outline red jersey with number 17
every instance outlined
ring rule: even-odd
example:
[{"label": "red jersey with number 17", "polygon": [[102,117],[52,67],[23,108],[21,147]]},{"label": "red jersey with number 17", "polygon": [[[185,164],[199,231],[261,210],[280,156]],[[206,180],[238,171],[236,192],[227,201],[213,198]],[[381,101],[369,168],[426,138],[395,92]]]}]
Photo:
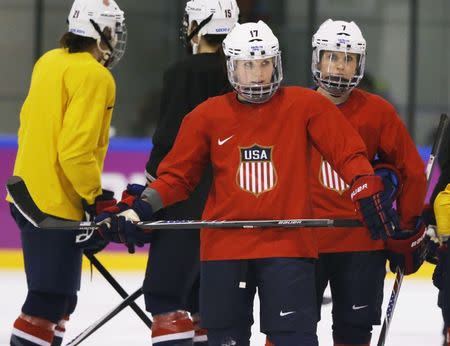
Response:
[{"label": "red jersey with number 17", "polygon": [[[333,104],[315,91],[298,87],[286,87],[280,89],[269,102],[262,104],[246,104],[238,101],[235,92],[208,99],[185,117],[172,149],[159,166],[157,173],[158,179],[148,185],[159,193],[165,206],[187,198],[199,180],[207,163],[211,161],[213,168],[213,182],[203,214],[203,219],[214,220],[298,219],[312,217],[310,180],[308,176],[311,153],[313,146],[336,168],[348,184],[356,175],[373,174],[372,168],[367,159],[365,146],[357,133]],[[202,229],[201,234],[201,260],[248,259],[274,257],[318,257],[316,233],[310,229],[273,228],[256,230],[234,229]]]},{"label": "red jersey with number 17", "polygon": [[[426,181],[423,162],[408,132],[393,106],[379,96],[355,88],[351,93],[349,99],[339,107],[346,118],[358,132],[366,144],[369,157],[372,161],[377,156],[384,162],[391,164],[399,171],[403,185],[397,203],[402,229],[413,229],[415,225],[415,218],[421,214],[426,190]],[[314,217],[319,218],[356,218],[355,206],[350,198],[349,186],[334,169],[334,165],[315,149],[312,156],[310,181],[314,208]],[[384,249],[385,245],[381,240],[375,241],[371,239],[369,231],[364,228],[339,228],[335,229],[317,229],[320,242],[320,252],[368,251]]]}]

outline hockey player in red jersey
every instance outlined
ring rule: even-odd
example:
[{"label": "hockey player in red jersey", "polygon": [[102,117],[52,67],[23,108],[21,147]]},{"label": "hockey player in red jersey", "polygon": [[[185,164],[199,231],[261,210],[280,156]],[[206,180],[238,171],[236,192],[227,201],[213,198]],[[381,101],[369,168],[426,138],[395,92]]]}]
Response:
[{"label": "hockey player in red jersey", "polygon": [[[395,271],[398,264],[408,274],[416,271],[422,262],[419,253],[424,227],[415,228],[421,213],[426,189],[426,181],[423,163],[410,136],[393,106],[381,97],[356,88],[364,73],[366,42],[355,22],[335,21],[328,19],[320,27],[313,37],[312,69],[313,77],[318,87],[317,91],[336,104],[350,123],[359,133],[366,145],[370,161],[378,159],[386,163],[381,170],[396,175],[399,181],[397,207],[400,220],[400,229],[411,231],[395,233],[385,238],[359,228],[326,229],[318,230],[320,252],[317,281],[319,307],[326,287],[330,282],[333,304],[333,333],[334,345],[370,345],[372,326],[380,323],[382,299],[387,247],[391,270]],[[311,156],[311,168],[310,182],[315,218],[351,218],[356,216],[351,198],[351,189],[332,164],[316,149]],[[419,240],[415,246],[410,246],[415,240]],[[404,251],[405,243],[408,250]]]},{"label": "hockey player in red jersey", "polygon": [[[391,233],[396,226],[392,219],[392,204],[380,200],[383,184],[380,177],[373,175],[373,169],[367,158],[365,147],[358,134],[332,103],[315,91],[298,87],[279,87],[282,80],[282,64],[278,41],[268,26],[261,21],[256,23],[237,24],[224,41],[223,47],[227,60],[228,78],[235,92],[208,99],[185,117],[172,149],[159,166],[156,180],[149,184],[141,196],[130,204],[131,208],[119,214],[105,213],[95,220],[103,223],[102,232],[96,233],[95,237],[112,237],[119,234],[125,243],[133,243],[133,238],[126,236],[137,227],[129,220],[148,220],[156,210],[187,198],[198,182],[206,165],[211,162],[213,169],[213,182],[203,214],[204,219],[223,220],[311,218],[312,214],[310,197],[312,193],[308,179],[311,152],[314,146],[333,165],[353,192],[353,199],[372,231],[380,236]],[[201,230],[201,271],[200,310],[203,326],[208,328],[208,345],[249,345],[250,329],[253,319],[253,300],[257,287],[261,306],[261,330],[278,346],[291,345],[318,346],[316,333],[315,260],[318,255],[317,232],[311,229],[206,229]]]}]

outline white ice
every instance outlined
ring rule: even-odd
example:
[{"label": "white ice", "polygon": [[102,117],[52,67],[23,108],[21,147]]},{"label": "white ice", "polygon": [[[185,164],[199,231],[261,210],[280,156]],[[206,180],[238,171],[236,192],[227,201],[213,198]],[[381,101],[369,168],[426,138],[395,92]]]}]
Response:
[{"label": "white ice", "polygon": [[[411,279],[405,277],[386,343],[387,346],[442,346],[442,338],[441,334],[442,322],[440,312],[436,305],[437,290],[431,284],[431,280]],[[67,326],[66,343],[73,338],[95,321],[108,312],[120,302],[121,298],[99,273],[95,272],[91,282],[90,275],[87,271],[83,276],[82,287],[79,297],[78,307]],[[147,328],[131,309],[127,308],[82,343],[80,345],[106,345],[110,346],[119,345],[131,345],[136,346],[151,345],[150,334]],[[9,338],[12,323],[17,316],[26,293],[25,275],[21,272],[11,271],[0,271],[0,345],[9,345]],[[325,305],[322,314],[323,318],[319,325],[318,330],[320,345],[332,346],[330,317],[331,305]],[[118,272],[112,272],[115,277],[130,294],[142,284],[142,273]],[[255,300],[255,321],[251,342],[251,346],[264,345],[265,336],[258,332],[259,326],[258,320],[259,304]],[[388,279],[385,286],[385,296],[383,308],[384,316],[386,303],[392,289],[393,281]],[[379,325],[374,331],[371,345],[376,345],[380,329]],[[142,297],[136,301],[143,308],[143,301]]]}]

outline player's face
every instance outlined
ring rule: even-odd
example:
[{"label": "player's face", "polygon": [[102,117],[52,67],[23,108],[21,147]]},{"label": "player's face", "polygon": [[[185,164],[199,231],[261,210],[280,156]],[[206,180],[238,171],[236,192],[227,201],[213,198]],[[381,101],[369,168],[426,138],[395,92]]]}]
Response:
[{"label": "player's face", "polygon": [[243,60],[237,60],[236,63],[235,76],[237,80],[240,84],[247,85],[263,85],[268,84],[271,82],[274,69],[274,58],[263,58],[265,59]]},{"label": "player's face", "polygon": [[323,78],[330,76],[336,76],[350,80],[356,73],[358,65],[358,54],[333,51],[324,51],[320,61],[320,65],[319,68]]}]

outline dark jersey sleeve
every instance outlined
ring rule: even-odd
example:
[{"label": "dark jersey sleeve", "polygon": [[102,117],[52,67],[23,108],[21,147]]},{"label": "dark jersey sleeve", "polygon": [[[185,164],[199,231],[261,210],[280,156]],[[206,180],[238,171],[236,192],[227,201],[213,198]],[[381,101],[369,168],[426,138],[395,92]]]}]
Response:
[{"label": "dark jersey sleeve", "polygon": [[183,118],[198,105],[210,97],[219,95],[229,90],[225,70],[226,69],[219,54],[199,54],[190,57],[176,64],[167,70],[164,75],[160,117],[153,138],[153,148],[149,159],[146,166],[146,170],[152,177],[156,178],[156,172],[159,164],[171,149],[179,130]]},{"label": "dark jersey sleeve", "polygon": [[211,127],[207,122],[206,114],[211,111],[211,107],[208,101],[198,106],[183,119],[180,129],[179,137],[177,135],[173,148],[160,164],[157,172],[158,178],[148,186],[157,190],[162,200],[164,206],[169,206],[188,198],[199,182],[209,162],[210,154],[210,145],[209,130]]}]

